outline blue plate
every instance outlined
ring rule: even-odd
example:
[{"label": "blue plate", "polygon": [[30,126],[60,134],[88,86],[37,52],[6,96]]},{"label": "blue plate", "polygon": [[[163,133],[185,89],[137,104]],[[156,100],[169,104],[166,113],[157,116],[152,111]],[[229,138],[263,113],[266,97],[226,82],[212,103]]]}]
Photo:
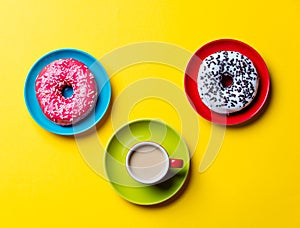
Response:
[{"label": "blue plate", "polygon": [[[99,122],[104,115],[107,110],[109,106],[111,95],[111,87],[108,75],[103,67],[94,57],[89,54],[79,50],[73,49],[59,49],[46,54],[42,57],[33,65],[28,74],[25,84],[24,92],[25,102],[28,110],[34,120],[42,127],[48,131],[56,134],[63,135],[72,135],[81,133],[89,129]],[[85,64],[91,71],[94,75],[98,86],[99,96],[96,104],[95,109],[90,115],[75,125],[67,126],[61,126],[53,122],[46,117],[43,113],[36,97],[35,88],[35,82],[36,78],[42,69],[47,65],[52,62],[62,58],[73,58]]]}]

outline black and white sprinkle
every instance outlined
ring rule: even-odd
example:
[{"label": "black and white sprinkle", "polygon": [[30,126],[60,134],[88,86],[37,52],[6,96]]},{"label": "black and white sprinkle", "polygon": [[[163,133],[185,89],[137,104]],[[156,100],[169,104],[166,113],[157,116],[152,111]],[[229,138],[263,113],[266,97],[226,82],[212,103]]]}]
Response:
[{"label": "black and white sprinkle", "polygon": [[[239,111],[249,105],[256,95],[259,83],[259,78],[255,67],[250,59],[238,52],[232,51],[220,51],[210,55],[204,59],[199,69],[197,82],[199,95],[205,105],[215,112],[225,114]],[[233,81],[231,86],[227,87],[222,84],[222,77],[225,75],[230,75]]]}]

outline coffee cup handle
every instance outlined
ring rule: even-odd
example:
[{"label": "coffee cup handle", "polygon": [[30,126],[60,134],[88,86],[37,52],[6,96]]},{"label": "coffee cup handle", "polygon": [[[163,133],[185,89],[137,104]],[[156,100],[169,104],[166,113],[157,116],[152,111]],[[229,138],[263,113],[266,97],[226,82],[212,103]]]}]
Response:
[{"label": "coffee cup handle", "polygon": [[183,166],[183,160],[179,159],[170,158],[169,161],[170,159],[170,168],[182,168]]}]

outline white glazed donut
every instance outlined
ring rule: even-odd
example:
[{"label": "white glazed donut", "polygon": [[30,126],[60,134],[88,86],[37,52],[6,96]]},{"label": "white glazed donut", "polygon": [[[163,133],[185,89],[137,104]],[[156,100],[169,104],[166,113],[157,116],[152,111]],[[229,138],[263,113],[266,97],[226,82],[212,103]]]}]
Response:
[{"label": "white glazed donut", "polygon": [[198,86],[198,92],[203,103],[214,112],[226,114],[237,112],[249,105],[255,97],[257,93],[259,82],[259,78],[255,66],[249,58],[236,51],[219,51],[206,57],[201,64],[199,69],[197,82]]}]

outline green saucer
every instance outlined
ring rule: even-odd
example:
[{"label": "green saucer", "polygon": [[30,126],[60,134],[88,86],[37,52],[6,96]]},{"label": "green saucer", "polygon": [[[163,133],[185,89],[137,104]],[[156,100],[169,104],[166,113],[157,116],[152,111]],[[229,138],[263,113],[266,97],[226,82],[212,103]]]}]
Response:
[{"label": "green saucer", "polygon": [[[190,158],[188,149],[183,139],[174,129],[162,122],[155,120],[138,120],[127,124],[120,128],[113,136],[110,140],[107,147],[105,157],[105,169],[107,177],[113,187],[120,196],[132,203],[143,205],[151,205],[161,203],[173,197],[183,186],[188,176],[190,164]],[[156,185],[144,185],[137,182],[130,177],[126,169],[125,162],[128,150],[135,144],[142,141],[152,141],[161,144],[166,150],[171,158],[178,158],[184,160],[184,166],[180,169],[171,169],[169,173],[169,177],[163,182]]]}]

